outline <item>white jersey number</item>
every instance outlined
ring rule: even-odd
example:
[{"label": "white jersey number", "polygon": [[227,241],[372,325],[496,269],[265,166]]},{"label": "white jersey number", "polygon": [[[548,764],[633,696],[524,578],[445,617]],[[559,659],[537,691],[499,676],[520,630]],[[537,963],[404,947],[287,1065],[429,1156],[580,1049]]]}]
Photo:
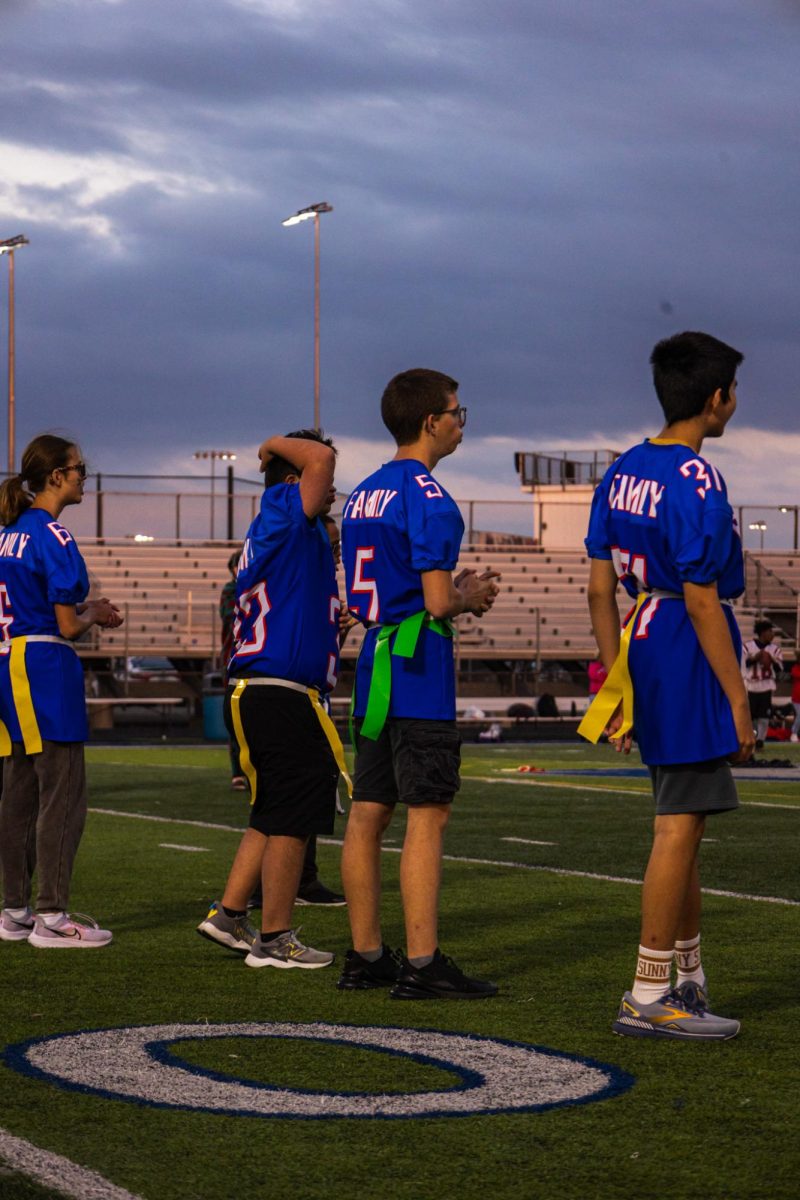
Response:
[{"label": "white jersey number", "polygon": [[[356,550],[355,569],[350,591],[354,594],[365,594],[370,597],[365,618],[371,622],[378,622],[380,609],[378,590],[376,580],[364,576],[364,567],[375,560],[375,547],[363,547]],[[360,606],[351,605],[352,610],[360,615]]]},{"label": "white jersey number", "polygon": [[5,644],[10,642],[11,638],[10,628],[14,621],[11,609],[7,588],[5,584],[0,583],[0,644]]},{"label": "white jersey number", "polygon": [[[255,655],[263,650],[267,637],[266,618],[271,608],[265,584],[263,580],[242,594],[238,602],[233,628],[233,635],[236,655]],[[245,642],[240,641],[242,618],[253,616],[250,636]],[[252,610],[255,603],[256,611]]]}]

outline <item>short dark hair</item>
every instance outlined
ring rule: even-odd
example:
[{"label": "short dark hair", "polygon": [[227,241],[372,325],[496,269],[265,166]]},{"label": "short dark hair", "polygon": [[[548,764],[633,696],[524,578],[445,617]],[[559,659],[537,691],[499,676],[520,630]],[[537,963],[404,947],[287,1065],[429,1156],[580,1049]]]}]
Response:
[{"label": "short dark hair", "polygon": [[686,331],[661,341],[653,349],[650,360],[653,370],[654,386],[668,425],[700,415],[710,397],[719,389],[726,401],[735,379],[737,369],[744,357],[740,352],[712,336],[702,332]]},{"label": "short dark hair", "polygon": [[[265,477],[264,488],[269,488],[285,481],[289,475],[298,474],[298,468],[280,456],[273,456],[268,462],[264,473]],[[302,429],[283,435],[289,438],[311,440],[329,447],[336,453],[333,440],[325,437],[321,431],[310,429]]]},{"label": "short dark hair", "polygon": [[758,635],[769,630],[774,630],[775,628],[774,624],[769,619],[758,619],[754,625],[754,631],[756,635]]},{"label": "short dark hair", "polygon": [[411,444],[419,437],[425,420],[429,415],[443,412],[447,405],[448,398],[458,390],[458,382],[445,374],[425,368],[415,368],[396,375],[387,386],[381,399],[381,415],[385,425],[399,446]]}]

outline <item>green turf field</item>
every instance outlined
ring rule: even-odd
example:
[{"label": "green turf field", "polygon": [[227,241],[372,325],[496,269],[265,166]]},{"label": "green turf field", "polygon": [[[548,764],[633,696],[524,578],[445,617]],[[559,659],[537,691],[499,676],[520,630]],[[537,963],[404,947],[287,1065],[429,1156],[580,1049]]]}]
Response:
[{"label": "green turf field", "polygon": [[[432,1030],[524,1044],[525,1067],[505,1067],[501,1086],[508,1101],[539,1086],[536,1063],[572,1061],[535,1058],[527,1045],[593,1060],[614,1069],[618,1091],[605,1099],[532,1111],[390,1119],[264,1117],[150,1106],[61,1086],[18,1069],[26,1052],[12,1049],[0,1070],[0,1198],[23,1200],[63,1194],[11,1165],[46,1150],[102,1178],[52,1167],[68,1194],[119,1200],[244,1200],[248,1197],[528,1198],[699,1195],[710,1198],[793,1197],[800,1191],[797,1102],[800,1071],[795,1043],[798,1000],[800,772],[740,784],[741,810],[709,822],[701,867],[707,895],[703,955],[717,1010],[744,1022],[739,1039],[719,1045],[658,1044],[616,1038],[609,1032],[620,994],[630,983],[638,937],[638,884],[649,849],[651,807],[645,778],[550,774],[555,770],[619,765],[609,748],[530,744],[464,750],[464,784],[449,827],[442,915],[442,946],[466,967],[501,984],[498,998],[477,1004],[397,1003],[382,993],[338,993],[337,971],[257,971],[193,933],[209,902],[220,893],[246,814],[246,802],[229,790],[225,750],[204,748],[96,748],[88,751],[91,814],[75,872],[72,905],[114,929],[114,945],[95,952],[50,953],[0,942],[0,1041],[6,1048],[53,1035],[144,1026],[195,1026],[137,1076],[144,1089],[185,1063],[199,1088],[248,1084],[253,1097],[297,1091],[319,1117],[327,1094],[353,1093],[367,1115],[376,1095],[421,1105],[460,1082],[448,1060],[420,1062]],[[305,1037],[200,1036],[203,1027],[251,1022],[406,1029],[396,1036],[418,1056]],[[305,941],[341,954],[349,945],[345,910],[297,909]],[[386,940],[401,943],[397,853],[403,836],[398,823],[385,854]],[[101,1054],[107,1092],[121,1089],[128,1042],[114,1034]],[[319,851],[322,878],[337,887],[339,847],[323,843]],[[545,767],[544,774],[519,775],[520,763]],[[798,757],[797,747],[780,747],[779,757]],[[87,1071],[80,1046],[73,1058]]]}]

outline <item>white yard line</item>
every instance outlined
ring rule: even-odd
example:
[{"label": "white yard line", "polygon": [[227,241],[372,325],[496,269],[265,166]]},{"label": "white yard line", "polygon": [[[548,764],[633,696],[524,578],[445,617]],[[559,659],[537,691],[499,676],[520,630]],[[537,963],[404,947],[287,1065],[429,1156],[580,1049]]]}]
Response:
[{"label": "white yard line", "polygon": [[159,848],[166,848],[186,852],[209,852],[209,848],[189,845],[168,843],[159,843]]},{"label": "white yard line", "polygon": [[[620,795],[653,795],[650,788],[608,786],[578,782],[570,783],[552,778],[545,779],[528,777],[513,779],[493,777],[469,776],[462,776],[461,783],[477,782],[502,785],[559,788],[569,790],[589,791],[609,793]],[[800,812],[800,804],[787,805],[747,800],[740,800],[740,806],[745,806],[780,809]]]},{"label": "white yard line", "polygon": [[62,1195],[79,1200],[141,1200],[138,1196],[113,1184],[97,1173],[79,1165],[62,1156],[42,1149],[0,1128],[0,1158],[15,1170]]},{"label": "white yard line", "polygon": [[[444,855],[444,860],[463,864],[486,865],[509,869],[552,874],[567,877],[582,878],[599,881],[641,886],[641,880],[576,870],[528,864],[518,862],[449,855]],[[106,809],[90,808],[90,812],[105,815],[163,823],[170,823],[226,831],[242,835],[243,829],[239,827],[186,819],[170,818]],[[800,907],[800,901],[784,898],[751,894],[708,888],[702,888],[704,894],[736,899],[795,907]],[[342,839],[318,837],[318,844],[342,846]],[[403,848],[383,845],[383,853],[401,853]]]},{"label": "white yard line", "polygon": [[549,846],[558,846],[557,842],[529,839],[518,837],[512,837],[502,837],[498,839],[504,842],[519,843],[530,845]]}]

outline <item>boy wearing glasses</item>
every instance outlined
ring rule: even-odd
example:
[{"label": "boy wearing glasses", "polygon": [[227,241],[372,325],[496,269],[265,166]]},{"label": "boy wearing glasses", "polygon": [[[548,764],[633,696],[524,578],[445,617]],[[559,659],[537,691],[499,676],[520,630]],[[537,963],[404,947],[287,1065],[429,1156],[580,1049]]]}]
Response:
[{"label": "boy wearing glasses", "polygon": [[[354,708],[357,755],[353,799],[343,849],[342,873],[353,939],[338,986],[344,990],[390,987],[393,999],[477,999],[496,994],[496,985],[467,976],[438,949],[438,903],[444,835],[454,794],[459,789],[460,741],[455,722],[455,684],[451,619],[466,611],[482,616],[491,607],[498,590],[496,572],[463,571],[453,579],[464,527],[457,505],[430,473],[441,459],[455,452],[462,439],[467,410],[458,404],[456,380],[433,370],[414,369],[392,378],[382,397],[382,419],[397,443],[396,456],[353,490],[343,511],[343,550],[349,611],[368,628],[356,670]],[[406,930],[407,958],[383,945],[380,922],[380,844],[398,802],[408,805],[408,819],[401,861],[401,891]]]}]

